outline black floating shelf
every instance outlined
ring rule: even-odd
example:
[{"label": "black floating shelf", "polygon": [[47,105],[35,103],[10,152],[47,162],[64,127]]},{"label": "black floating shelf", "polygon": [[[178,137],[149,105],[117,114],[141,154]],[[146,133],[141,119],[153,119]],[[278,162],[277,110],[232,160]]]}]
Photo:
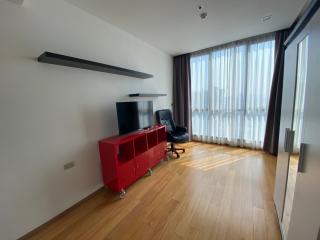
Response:
[{"label": "black floating shelf", "polygon": [[143,93],[136,93],[132,94],[129,94],[129,97],[154,97],[167,96],[167,94],[159,94]]},{"label": "black floating shelf", "polygon": [[138,78],[144,79],[153,77],[153,75],[145,73],[127,69],[109,65],[104,64],[87,60],[76,58],[59,54],[49,52],[45,52],[38,57],[38,61],[41,62],[52,64],[65,66],[84,69],[109,73]]}]

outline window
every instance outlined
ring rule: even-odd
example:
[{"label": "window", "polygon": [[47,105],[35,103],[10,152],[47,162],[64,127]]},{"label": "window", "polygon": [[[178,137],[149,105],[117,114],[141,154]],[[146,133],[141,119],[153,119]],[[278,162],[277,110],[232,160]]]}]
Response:
[{"label": "window", "polygon": [[193,139],[209,142],[256,148],[261,148],[263,144],[271,84],[274,66],[274,53],[275,45],[274,36],[269,36],[245,42],[237,43],[222,47],[213,49],[209,51],[195,54],[191,58],[191,75],[192,123]]}]

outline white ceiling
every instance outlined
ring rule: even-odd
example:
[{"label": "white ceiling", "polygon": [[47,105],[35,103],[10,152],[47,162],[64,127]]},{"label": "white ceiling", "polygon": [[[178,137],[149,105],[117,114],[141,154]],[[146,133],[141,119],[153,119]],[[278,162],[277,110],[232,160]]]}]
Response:
[{"label": "white ceiling", "polygon": [[[172,55],[176,55],[193,51],[244,38],[289,27],[296,17],[302,8],[306,0],[65,0],[78,7],[128,32],[146,42]],[[208,14],[208,18],[204,21],[200,19],[197,5],[203,5]],[[272,19],[266,22],[262,21],[261,17],[272,14]]]}]

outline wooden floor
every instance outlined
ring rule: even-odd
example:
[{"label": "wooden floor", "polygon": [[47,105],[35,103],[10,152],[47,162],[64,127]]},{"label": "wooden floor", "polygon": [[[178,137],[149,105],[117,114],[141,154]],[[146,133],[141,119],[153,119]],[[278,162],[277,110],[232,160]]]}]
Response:
[{"label": "wooden floor", "polygon": [[154,174],[143,178],[129,188],[125,199],[121,200],[108,190],[102,190],[65,215],[33,235],[28,239],[55,239],[59,240],[70,239],[113,239],[117,240],[132,239],[163,239],[167,240],[176,239],[223,240],[242,239],[275,240],[280,239],[280,233],[278,227],[275,210],[272,198],[273,193],[276,159],[273,157],[258,151],[208,144],[194,143],[185,144],[186,152],[180,159],[160,163],[154,170]]}]

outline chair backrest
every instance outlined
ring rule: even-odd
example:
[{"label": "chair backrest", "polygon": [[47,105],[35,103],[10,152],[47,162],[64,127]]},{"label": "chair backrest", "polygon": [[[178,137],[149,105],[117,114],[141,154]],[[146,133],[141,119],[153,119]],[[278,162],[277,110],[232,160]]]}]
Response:
[{"label": "chair backrest", "polygon": [[167,109],[162,109],[164,110],[160,110],[156,111],[156,116],[157,122],[161,124],[166,125],[166,128],[167,132],[174,132],[176,129],[175,123],[174,123],[172,115],[171,110]]}]

